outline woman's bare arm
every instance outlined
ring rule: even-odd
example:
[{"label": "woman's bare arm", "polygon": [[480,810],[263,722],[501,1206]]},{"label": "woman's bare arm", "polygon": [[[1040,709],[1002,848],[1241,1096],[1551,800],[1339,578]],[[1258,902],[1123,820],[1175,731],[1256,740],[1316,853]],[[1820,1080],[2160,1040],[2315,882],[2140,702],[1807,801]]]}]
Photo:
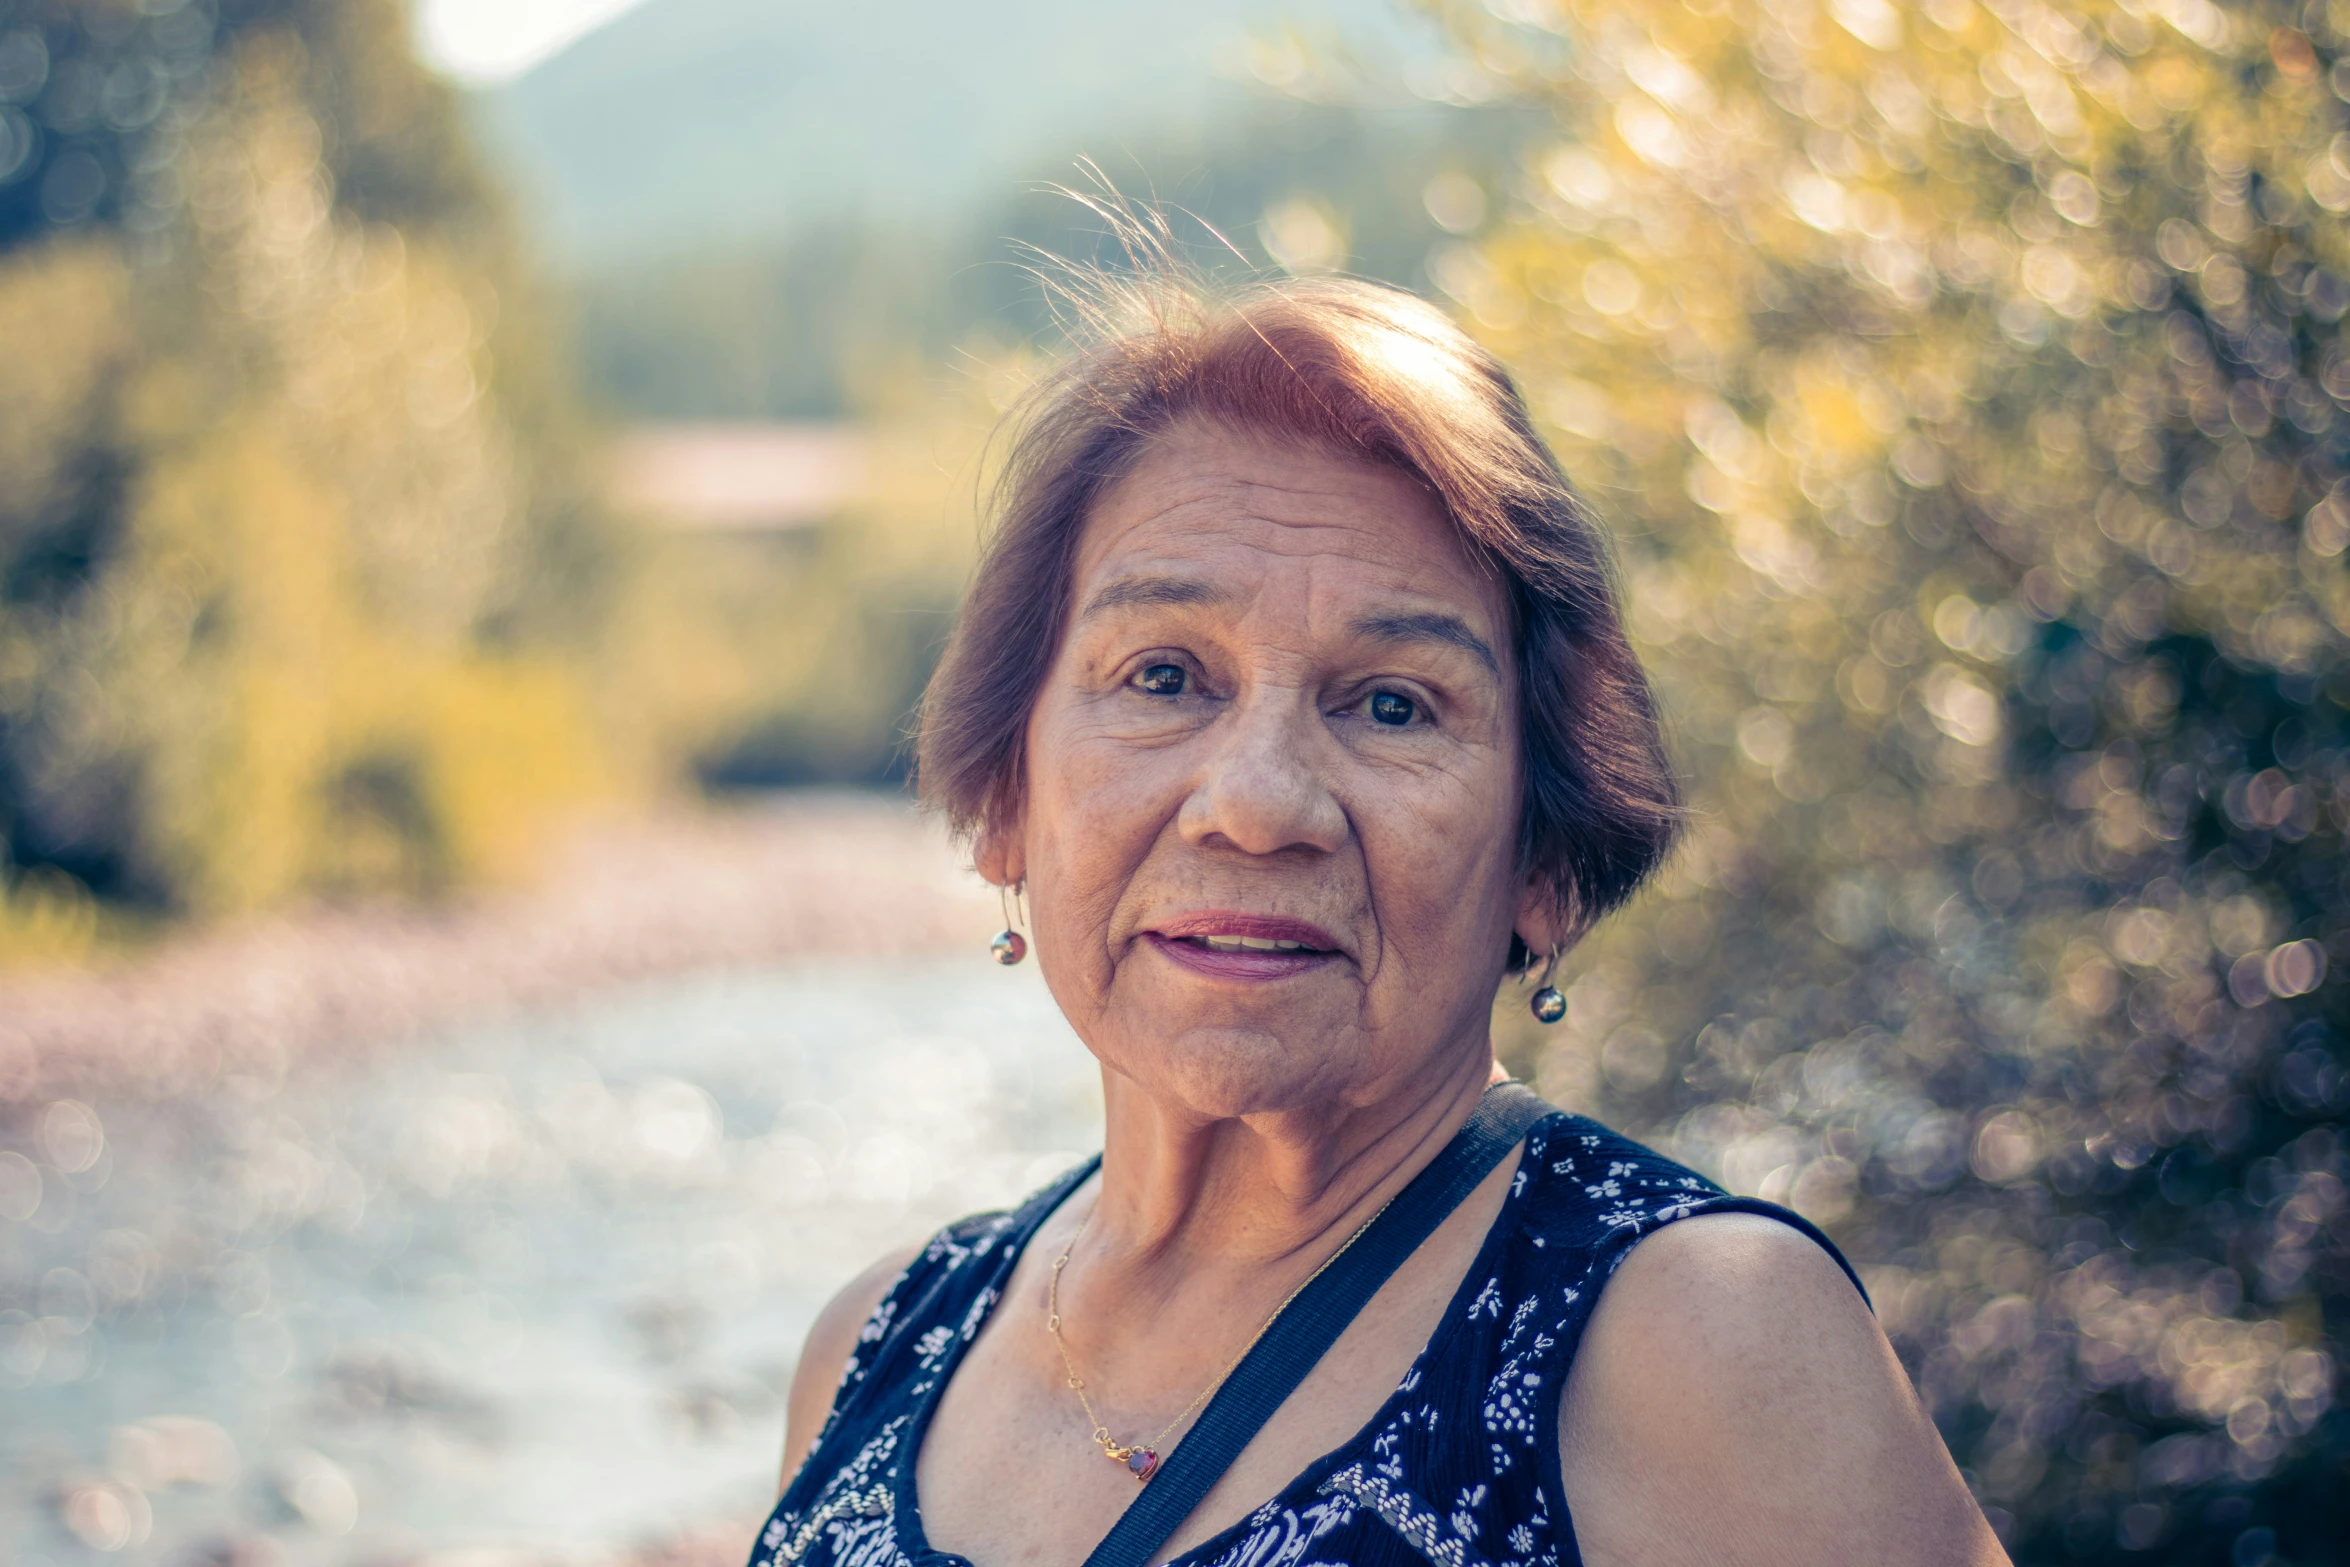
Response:
[{"label": "woman's bare arm", "polygon": [[1800,1232],[1763,1216],[1734,1214],[1693,1218],[1662,1229],[1636,1246],[1600,1299],[1561,1400],[1563,1479],[1583,1557],[1593,1567],[1879,1567],[1885,1563],[1987,1567],[2007,1561],[1874,1318],[1830,1256]]},{"label": "woman's bare arm", "polygon": [[787,1425],[779,1489],[787,1488],[821,1432],[863,1327],[897,1278],[922,1250],[918,1244],[889,1254],[849,1282],[826,1304],[812,1324],[795,1369],[787,1405]]}]

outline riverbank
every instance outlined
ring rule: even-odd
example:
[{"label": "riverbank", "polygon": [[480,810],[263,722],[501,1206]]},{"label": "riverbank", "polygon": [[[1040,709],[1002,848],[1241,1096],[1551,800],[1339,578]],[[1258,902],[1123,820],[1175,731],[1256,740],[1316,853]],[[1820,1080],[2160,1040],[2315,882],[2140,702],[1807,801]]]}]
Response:
[{"label": "riverbank", "polygon": [[842,1282],[891,1247],[917,1242],[955,1215],[1005,1206],[1100,1142],[1098,1075],[1031,966],[1004,971],[970,943],[939,957],[814,957],[672,975],[451,1022],[370,1050],[321,1040],[271,1082],[233,1071],[185,1094],[92,1091],[0,1120],[0,1543],[0,1562],[73,1567],[112,1551],[128,1567],[724,1567],[742,1562],[773,1500],[787,1389],[810,1321]]},{"label": "riverbank", "polygon": [[644,979],[818,957],[911,958],[981,947],[1000,921],[995,893],[970,872],[940,830],[896,796],[830,792],[773,796],[743,806],[588,825],[569,836],[534,883],[441,908],[315,909],[170,939],[149,951],[82,971],[0,974],[0,1105],[96,1095],[171,1098],[235,1077],[273,1086],[304,1059],[365,1054],[440,1024],[547,1005]]}]

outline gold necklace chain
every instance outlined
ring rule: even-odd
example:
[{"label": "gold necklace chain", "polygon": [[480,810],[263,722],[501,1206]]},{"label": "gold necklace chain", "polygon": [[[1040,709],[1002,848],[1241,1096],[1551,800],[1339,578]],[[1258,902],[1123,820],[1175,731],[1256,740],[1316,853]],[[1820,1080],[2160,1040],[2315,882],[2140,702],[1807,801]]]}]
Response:
[{"label": "gold necklace chain", "polygon": [[1058,1291],[1061,1275],[1098,1207],[1098,1198],[1052,1266],[1048,1292],[1047,1327],[1063,1361],[1067,1386],[1076,1392],[1091,1427],[1091,1437],[1108,1459],[1125,1465],[1139,1483],[1147,1482],[1160,1466],[1159,1446],[1222,1386],[1290,1304],[1361,1237],[1387,1208],[1386,1202],[1349,1236],[1345,1242],[1290,1291],[1233,1358],[1166,1426],[1147,1440],[1128,1445],[1119,1444],[1099,1418],[1088,1396],[1086,1382],[1076,1369],[1061,1332]]}]

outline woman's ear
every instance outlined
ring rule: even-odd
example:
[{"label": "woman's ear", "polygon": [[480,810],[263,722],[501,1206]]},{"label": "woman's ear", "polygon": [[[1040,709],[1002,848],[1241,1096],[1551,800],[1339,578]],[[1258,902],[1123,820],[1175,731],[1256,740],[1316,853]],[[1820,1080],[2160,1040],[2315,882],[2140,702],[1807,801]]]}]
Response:
[{"label": "woman's ear", "polygon": [[973,866],[987,882],[1000,887],[1013,887],[1024,880],[1027,872],[1024,847],[1018,819],[991,818],[980,830],[973,844]]},{"label": "woman's ear", "polygon": [[1521,887],[1513,932],[1538,959],[1546,961],[1554,951],[1563,955],[1578,942],[1586,927],[1575,912],[1572,898],[1562,895],[1548,877],[1537,874],[1528,876]]}]

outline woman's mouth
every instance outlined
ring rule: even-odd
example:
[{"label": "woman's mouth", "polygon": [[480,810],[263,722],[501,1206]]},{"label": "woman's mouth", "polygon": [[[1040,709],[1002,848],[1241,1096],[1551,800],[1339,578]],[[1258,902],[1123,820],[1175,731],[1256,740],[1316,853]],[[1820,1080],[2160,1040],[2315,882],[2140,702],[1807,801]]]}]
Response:
[{"label": "woman's mouth", "polygon": [[1319,950],[1299,941],[1260,938],[1247,936],[1200,935],[1178,939],[1198,944],[1211,951],[1225,952],[1256,951],[1311,952]]},{"label": "woman's mouth", "polygon": [[1332,936],[1304,922],[1262,916],[1221,913],[1186,917],[1145,933],[1152,946],[1177,964],[1204,977],[1231,980],[1276,980],[1305,973],[1341,958]]}]

